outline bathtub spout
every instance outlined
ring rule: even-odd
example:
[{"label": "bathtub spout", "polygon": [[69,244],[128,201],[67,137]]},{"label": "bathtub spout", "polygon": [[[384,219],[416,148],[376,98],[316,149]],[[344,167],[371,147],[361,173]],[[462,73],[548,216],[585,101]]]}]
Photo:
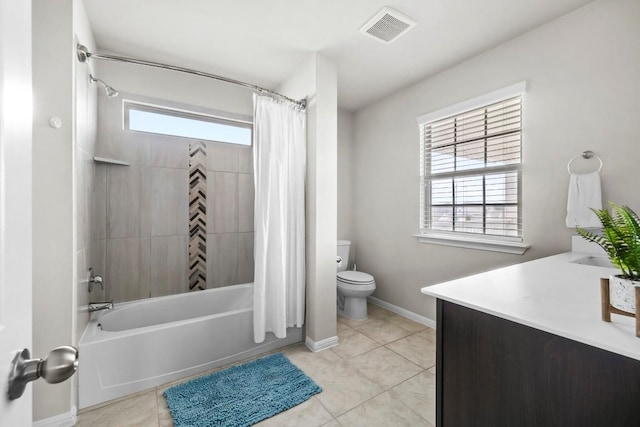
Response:
[{"label": "bathtub spout", "polygon": [[87,311],[92,312],[103,310],[112,310],[114,307],[113,301],[108,301],[110,302],[95,302],[89,303],[89,307]]}]

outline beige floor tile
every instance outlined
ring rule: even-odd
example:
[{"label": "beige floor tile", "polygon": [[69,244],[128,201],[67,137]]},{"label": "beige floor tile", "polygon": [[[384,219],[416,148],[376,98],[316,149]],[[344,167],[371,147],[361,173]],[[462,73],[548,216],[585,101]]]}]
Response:
[{"label": "beige floor tile", "polygon": [[424,369],[385,347],[380,347],[350,360],[349,365],[353,367],[368,378],[384,389],[387,390],[418,374]]},{"label": "beige floor tile", "polygon": [[372,339],[381,344],[386,344],[397,340],[411,334],[412,332],[406,330],[389,322],[379,319],[375,319],[363,325],[354,327],[355,329]]},{"label": "beige floor tile", "polygon": [[300,426],[311,427],[319,427],[333,420],[332,416],[314,396],[307,401],[288,410],[276,415],[255,425],[262,427],[296,427]]},{"label": "beige floor tile", "polygon": [[158,427],[174,427],[173,420],[168,407],[167,402],[163,394],[164,390],[158,389],[156,391],[157,404],[158,416]]},{"label": "beige floor tile", "polygon": [[354,329],[352,328],[345,323],[341,322],[337,322],[337,333],[340,338],[341,333],[348,332],[349,332]]},{"label": "beige floor tile", "polygon": [[393,398],[389,392],[385,392],[337,418],[340,425],[346,427],[365,427],[380,426],[399,427],[403,426],[412,427],[433,427],[427,421],[407,407],[399,400]]},{"label": "beige floor tile", "polygon": [[421,331],[418,335],[424,338],[428,341],[435,346],[437,340],[436,331],[435,329],[429,328],[427,327],[425,330]]},{"label": "beige floor tile", "polygon": [[336,354],[343,359],[349,359],[364,353],[380,346],[380,344],[356,330],[354,328],[349,330],[343,330],[339,336],[339,345],[330,349],[330,351]]},{"label": "beige floor tile", "polygon": [[430,368],[435,364],[436,358],[435,343],[430,341],[423,332],[420,332],[388,344],[386,347],[426,369]]},{"label": "beige floor tile", "polygon": [[390,390],[390,395],[417,413],[430,423],[435,425],[435,399],[436,383],[434,374],[424,371]]},{"label": "beige floor tile", "polygon": [[385,320],[408,331],[413,332],[418,332],[427,329],[427,326],[424,325],[394,313],[393,314],[385,319]]},{"label": "beige floor tile", "polygon": [[351,368],[346,361],[342,361],[314,373],[313,379],[323,388],[323,392],[315,396],[322,404],[334,417],[344,413],[384,391],[380,387],[352,367]]},{"label": "beige floor tile", "polygon": [[123,427],[154,427],[158,426],[158,414],[156,394],[155,390],[150,391],[136,396],[130,399],[123,400],[113,404],[91,411],[81,414],[76,425],[81,427],[88,426]]},{"label": "beige floor tile", "polygon": [[374,304],[368,303],[367,306],[368,313],[369,317],[372,317],[378,319],[384,320],[394,315],[394,313],[379,306]]},{"label": "beige floor tile", "polygon": [[357,320],[351,319],[339,314],[338,317],[338,323],[341,323],[349,326],[353,328],[354,327],[360,326],[369,322],[376,319],[373,317],[369,316],[368,319],[362,320]]},{"label": "beige floor tile", "polygon": [[342,361],[342,359],[334,353],[328,350],[315,353],[311,351],[303,344],[297,344],[299,345],[288,347],[281,352],[296,366],[309,376],[313,378],[313,374],[318,371],[331,366]]},{"label": "beige floor tile", "polygon": [[428,373],[429,372],[435,376],[436,374],[436,365],[432,366],[432,367],[428,369]]},{"label": "beige floor tile", "polygon": [[322,426],[323,427],[341,427],[339,423],[334,419],[330,421]]}]

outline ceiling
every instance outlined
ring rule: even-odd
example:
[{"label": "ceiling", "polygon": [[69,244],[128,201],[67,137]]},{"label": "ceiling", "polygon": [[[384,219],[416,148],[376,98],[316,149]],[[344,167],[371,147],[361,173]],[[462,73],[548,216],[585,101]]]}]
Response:
[{"label": "ceiling", "polygon": [[[584,5],[593,0],[257,0],[83,0],[99,51],[107,52],[196,69],[244,81],[271,89],[277,88],[311,52],[318,51],[335,62],[338,75],[338,102],[341,108],[357,110],[387,95],[437,73]],[[390,6],[417,21],[417,26],[390,44],[384,44],[360,33],[358,29],[384,6]]]}]

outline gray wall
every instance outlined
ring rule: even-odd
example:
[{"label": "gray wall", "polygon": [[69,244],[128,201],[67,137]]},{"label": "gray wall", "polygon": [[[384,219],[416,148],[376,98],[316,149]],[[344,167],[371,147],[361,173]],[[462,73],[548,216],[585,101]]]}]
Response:
[{"label": "gray wall", "polygon": [[[571,232],[564,225],[568,181],[567,160],[585,150],[593,150],[602,157],[603,198],[640,208],[640,195],[634,173],[640,156],[640,146],[637,142],[640,81],[640,3],[636,0],[600,0],[593,3],[384,99],[356,113],[354,126],[352,216],[359,269],[374,274],[377,285],[375,297],[435,320],[434,300],[420,294],[420,287],[569,250]],[[523,256],[511,255],[418,243],[412,235],[418,232],[419,158],[419,136],[416,117],[523,80],[527,81],[528,89],[524,100],[523,157],[523,205],[524,239],[533,247]]]},{"label": "gray wall", "polygon": [[[107,98],[101,90],[99,97],[97,156],[129,162],[130,166],[99,164],[96,169],[98,195],[94,213],[101,259],[96,260],[96,267],[104,276],[107,287],[107,298],[119,302],[188,292],[189,244],[189,144],[196,140],[124,130],[122,124],[122,111],[123,99],[206,113],[224,115],[228,113],[122,92],[118,98]],[[208,288],[253,282],[253,191],[252,147],[206,141],[207,159],[207,264],[206,275]],[[236,113],[229,116],[240,118]]]},{"label": "gray wall", "polygon": [[295,99],[307,98],[307,171],[306,196],[306,343],[312,350],[317,351],[337,344],[336,273],[335,263],[337,220],[337,77],[335,65],[332,61],[318,53],[311,53],[308,58],[299,65],[294,72],[279,88],[280,92]]},{"label": "gray wall", "polygon": [[355,160],[352,155],[353,147],[353,113],[342,109],[338,109],[337,122],[337,178],[338,182],[337,191],[337,205],[338,209],[337,222],[337,237],[340,239],[353,240],[352,222],[353,222],[351,199],[353,198],[352,192],[352,165]]}]

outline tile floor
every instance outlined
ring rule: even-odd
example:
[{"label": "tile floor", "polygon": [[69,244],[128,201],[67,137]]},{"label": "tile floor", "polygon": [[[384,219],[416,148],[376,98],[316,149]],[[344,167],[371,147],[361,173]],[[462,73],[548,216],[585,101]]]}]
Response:
[{"label": "tile floor", "polygon": [[[339,316],[338,321],[339,346],[317,353],[310,352],[302,343],[279,350],[323,388],[323,392],[314,396],[306,402],[257,424],[262,427],[301,426],[307,427],[320,426],[334,427],[367,426],[435,426],[435,331],[431,329],[374,305],[369,304],[369,319],[365,321],[355,321]],[[168,387],[185,380],[184,379],[104,405],[89,411],[82,411],[78,418],[77,426],[123,426],[164,427],[174,426],[162,393]]]}]

